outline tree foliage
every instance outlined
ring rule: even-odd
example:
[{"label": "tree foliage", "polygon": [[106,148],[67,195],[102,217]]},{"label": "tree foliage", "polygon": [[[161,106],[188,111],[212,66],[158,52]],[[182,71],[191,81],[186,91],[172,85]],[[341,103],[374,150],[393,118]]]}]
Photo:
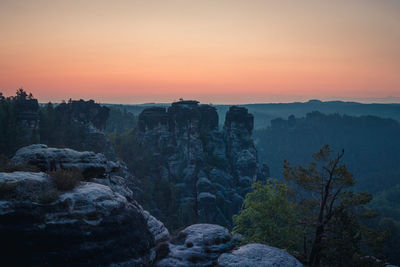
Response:
[{"label": "tree foliage", "polygon": [[371,219],[375,219],[377,215],[365,206],[372,200],[372,195],[365,192],[353,192],[355,181],[352,174],[342,162],[344,151],[334,155],[329,146],[325,145],[318,152],[313,154],[313,161],[307,166],[292,166],[285,160],[284,167],[284,173],[285,183],[270,179],[265,185],[258,183],[254,184],[253,191],[247,194],[240,214],[234,217],[234,231],[243,234],[245,242],[259,242],[286,249],[297,253],[298,258],[311,266],[380,266],[384,262],[378,263],[375,258],[384,259],[383,250],[387,237],[387,233],[379,231],[371,227]]},{"label": "tree foliage", "polygon": [[376,210],[379,210],[380,216],[373,221],[373,225],[377,226],[388,231],[389,234],[388,239],[385,245],[385,254],[387,257],[388,261],[394,264],[400,264],[400,204],[399,206],[400,198],[400,184],[389,189],[383,191],[379,193],[375,196],[373,201],[371,202],[370,207]]},{"label": "tree foliage", "polygon": [[100,130],[104,129],[109,113],[109,109],[98,104],[91,100],[87,101],[81,100],[75,101],[71,100],[57,104],[49,103],[45,105],[39,105],[38,100],[34,98],[32,94],[25,91],[22,88],[17,90],[15,96],[5,97],[0,93],[0,153],[10,157],[21,147],[36,143],[41,143],[56,147],[67,147],[79,150],[83,150],[87,149],[84,145],[87,143],[90,127]]},{"label": "tree foliage", "polygon": [[32,94],[28,94],[21,88],[17,90],[17,91],[15,96],[5,97],[0,93],[0,153],[9,156],[13,155],[18,148],[36,141],[36,133],[26,137],[24,129],[27,125],[24,125],[24,120],[27,120],[39,110],[38,101],[33,98]]},{"label": "tree foliage", "polygon": [[[296,194],[295,200],[303,214],[300,223],[304,225],[307,233],[304,245],[304,253],[310,266],[323,266],[331,264],[343,266],[351,266],[362,257],[364,251],[369,255],[381,257],[382,248],[385,238],[381,239],[378,232],[366,226],[363,221],[375,216],[364,207],[372,200],[372,195],[365,192],[356,193],[352,191],[355,181],[352,174],[341,161],[344,155],[344,150],[334,156],[329,146],[325,144],[313,157],[314,161],[307,167],[300,166],[294,167],[287,162],[284,163],[284,178]],[[337,262],[344,258],[346,262]]]},{"label": "tree foliage", "polygon": [[273,180],[268,180],[265,184],[257,183],[253,184],[253,191],[247,194],[241,210],[239,214],[233,217],[234,223],[234,227],[233,231],[243,235],[245,243],[253,242],[269,244],[269,245],[292,250],[298,249],[301,241],[301,228],[297,223],[299,214],[296,209],[295,205],[289,200],[290,197],[288,187],[283,183]]}]

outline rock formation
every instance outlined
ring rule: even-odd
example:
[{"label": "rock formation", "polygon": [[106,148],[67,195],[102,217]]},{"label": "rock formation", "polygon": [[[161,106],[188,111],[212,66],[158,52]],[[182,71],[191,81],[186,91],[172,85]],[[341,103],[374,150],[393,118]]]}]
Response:
[{"label": "rock formation", "polygon": [[188,227],[178,233],[176,237],[172,238],[169,244],[169,252],[164,259],[159,260],[156,265],[157,266],[173,267],[174,266],[178,267],[191,266],[215,266],[215,265],[220,254],[228,251],[233,248],[232,236],[228,230],[221,226],[209,224],[196,224]]},{"label": "rock formation", "polygon": [[171,238],[167,245],[166,253],[163,254],[163,258],[157,260],[154,266],[161,267],[183,267],[190,266],[194,267],[207,266],[234,267],[249,267],[258,266],[267,267],[271,266],[282,267],[302,267],[303,265],[295,258],[285,251],[277,248],[266,245],[254,243],[238,247],[235,246],[239,241],[225,228],[221,226],[210,224],[196,224],[188,227],[181,231],[175,236]]},{"label": "rock formation", "polygon": [[60,114],[68,114],[68,117],[77,122],[87,126],[88,133],[86,134],[85,139],[81,145],[81,149],[84,150],[93,151],[99,153],[103,153],[108,159],[115,160],[115,153],[112,144],[105,135],[103,131],[104,131],[110,110],[106,107],[94,102],[93,100],[86,101],[82,100],[70,100],[68,103],[64,102],[56,106],[56,112]]},{"label": "rock formation", "polygon": [[[32,164],[42,171],[60,169],[79,168],[86,179],[71,191],[66,192],[57,190],[50,176],[43,172],[34,173],[26,172],[0,173],[0,220],[1,250],[4,256],[1,261],[21,265],[66,265],[70,264],[101,265],[123,262],[132,266],[148,265],[155,260],[157,244],[168,239],[169,233],[165,226],[147,212],[134,200],[133,193],[127,185],[131,178],[124,165],[106,160],[104,155],[91,152],[80,152],[68,149],[49,148],[45,145],[32,145],[20,149],[12,159],[12,164]],[[25,254],[23,258],[19,256],[22,250]]]},{"label": "rock formation", "polygon": [[136,180],[128,170],[123,162],[116,162],[107,160],[104,154],[86,151],[80,152],[72,149],[64,148],[50,148],[46,145],[42,144],[35,144],[19,149],[11,160],[12,164],[19,165],[27,164],[37,167],[41,172],[52,171],[59,169],[66,169],[74,167],[80,169],[85,179],[93,179],[93,181],[109,186],[121,194],[130,199],[136,198],[138,190]]},{"label": "rock formation", "polygon": [[299,261],[287,252],[283,250],[277,248],[262,244],[253,243],[242,246],[236,249],[231,252],[222,254],[218,259],[218,266],[223,267],[236,267],[271,266],[282,267],[286,266],[295,267],[299,267],[303,266]]},{"label": "rock formation", "polygon": [[16,164],[32,164],[44,171],[54,168],[78,168],[83,172],[87,171],[91,174],[70,191],[61,191],[56,188],[51,177],[45,172],[25,172],[0,173],[0,250],[2,254],[2,265],[58,266],[63,265],[107,266],[214,266],[252,266],[247,264],[255,263],[259,266],[301,266],[298,261],[284,251],[264,245],[256,244],[248,245],[232,251],[235,247],[237,241],[225,227],[209,224],[198,224],[189,226],[172,237],[162,223],[147,212],[136,202],[131,191],[127,186],[127,177],[121,176],[127,169],[117,163],[107,161],[103,155],[90,152],[80,152],[69,149],[48,148],[44,145],[33,145],[19,150],[12,160]]},{"label": "rock formation", "polygon": [[245,195],[250,189],[252,183],[259,180],[264,180],[269,174],[267,168],[260,165],[257,160],[257,153],[251,136],[253,128],[253,117],[245,108],[237,107],[231,107],[227,113],[224,127],[221,132],[218,128],[218,115],[215,108],[209,105],[201,105],[196,101],[179,101],[172,104],[168,109],[160,107],[147,108],[139,115],[137,139],[140,144],[150,150],[158,165],[157,169],[152,172],[149,179],[166,179],[177,186],[178,192],[177,203],[178,209],[189,210],[192,215],[190,223],[217,223],[223,225],[231,225],[231,217],[239,211]]},{"label": "rock formation", "polygon": [[0,209],[0,227],[2,259],[2,263],[12,263],[16,265],[65,265],[72,264],[102,265],[118,262],[129,261],[134,265],[139,263],[147,265],[154,259],[154,252],[156,237],[151,231],[155,226],[149,227],[148,221],[153,222],[149,225],[154,225],[155,218],[149,219],[140,206],[133,201],[129,201],[123,196],[109,187],[94,182],[83,182],[70,192],[57,192],[48,175],[44,173],[16,172],[12,173],[0,173],[1,194]]}]

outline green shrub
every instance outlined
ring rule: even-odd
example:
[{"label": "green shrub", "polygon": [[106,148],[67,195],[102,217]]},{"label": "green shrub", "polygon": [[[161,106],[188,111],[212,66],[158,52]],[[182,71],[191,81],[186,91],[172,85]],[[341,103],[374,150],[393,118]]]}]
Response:
[{"label": "green shrub", "polygon": [[262,243],[292,251],[298,249],[301,243],[302,230],[298,225],[299,214],[294,204],[289,199],[289,191],[287,185],[276,180],[269,180],[265,184],[257,183],[253,184],[253,191],[247,194],[241,210],[239,214],[233,216],[234,225],[233,232],[238,233],[243,235],[243,243]]}]

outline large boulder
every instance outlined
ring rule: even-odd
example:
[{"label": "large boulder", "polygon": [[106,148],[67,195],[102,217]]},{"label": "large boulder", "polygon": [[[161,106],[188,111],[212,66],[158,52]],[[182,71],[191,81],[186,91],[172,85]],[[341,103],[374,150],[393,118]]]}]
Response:
[{"label": "large boulder", "polygon": [[152,234],[154,238],[155,243],[158,243],[163,242],[168,240],[170,236],[169,233],[168,229],[165,227],[163,223],[158,220],[148,212],[143,210],[143,214],[147,224],[147,226],[149,230]]},{"label": "large boulder", "polygon": [[196,224],[190,226],[179,232],[177,236],[170,241],[169,248],[169,254],[163,259],[159,260],[156,264],[156,266],[183,266],[213,266],[216,264],[218,256],[222,253],[230,250],[233,246],[232,237],[229,231],[222,226],[209,224]]},{"label": "large boulder", "polygon": [[137,198],[138,194],[137,180],[133,176],[128,170],[126,166],[123,162],[119,162],[109,161],[103,154],[86,151],[78,151],[66,148],[59,148],[49,147],[43,144],[36,144],[20,148],[11,160],[14,165],[32,165],[41,171],[45,172],[60,169],[76,168],[81,170],[82,174],[86,180],[90,180],[110,187],[130,200]]},{"label": "large boulder", "polygon": [[65,192],[60,192],[55,189],[50,177],[44,173],[15,172],[13,173],[0,173],[0,228],[2,259],[2,264],[25,265],[104,265],[127,261],[133,266],[148,265],[155,259],[155,237],[160,235],[163,231],[162,227],[146,214],[139,205],[127,199],[107,186],[91,182],[83,182],[71,191]]},{"label": "large boulder", "polygon": [[283,250],[277,248],[262,244],[253,243],[242,246],[235,250],[231,252],[222,254],[218,259],[218,266],[225,267],[251,267],[255,266],[264,267],[299,267],[303,266],[299,261],[287,252]]},{"label": "large boulder", "polygon": [[86,151],[82,152],[66,148],[51,148],[43,144],[36,144],[24,147],[18,150],[15,155],[11,160],[12,163],[17,164],[28,164],[36,166],[42,171],[55,170],[61,168],[68,168],[75,167],[80,169],[86,178],[104,177],[106,173],[110,173],[117,168],[117,164],[111,161],[107,161],[106,157],[103,154]]}]

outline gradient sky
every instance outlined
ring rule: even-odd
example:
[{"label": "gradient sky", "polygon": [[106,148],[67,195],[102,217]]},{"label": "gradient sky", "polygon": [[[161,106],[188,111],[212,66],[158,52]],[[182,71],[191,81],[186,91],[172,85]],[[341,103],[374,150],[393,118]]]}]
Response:
[{"label": "gradient sky", "polygon": [[201,100],[206,103],[238,103],[303,101],[311,98],[328,99],[350,99],[383,98],[389,96],[400,97],[400,0],[346,0],[324,1],[317,0],[269,1],[246,0],[178,1],[116,1],[94,0],[90,1],[28,0],[0,0],[0,92],[11,96],[20,86],[31,92],[42,102],[74,98],[92,98],[99,102],[118,103],[168,102],[181,98]]}]

